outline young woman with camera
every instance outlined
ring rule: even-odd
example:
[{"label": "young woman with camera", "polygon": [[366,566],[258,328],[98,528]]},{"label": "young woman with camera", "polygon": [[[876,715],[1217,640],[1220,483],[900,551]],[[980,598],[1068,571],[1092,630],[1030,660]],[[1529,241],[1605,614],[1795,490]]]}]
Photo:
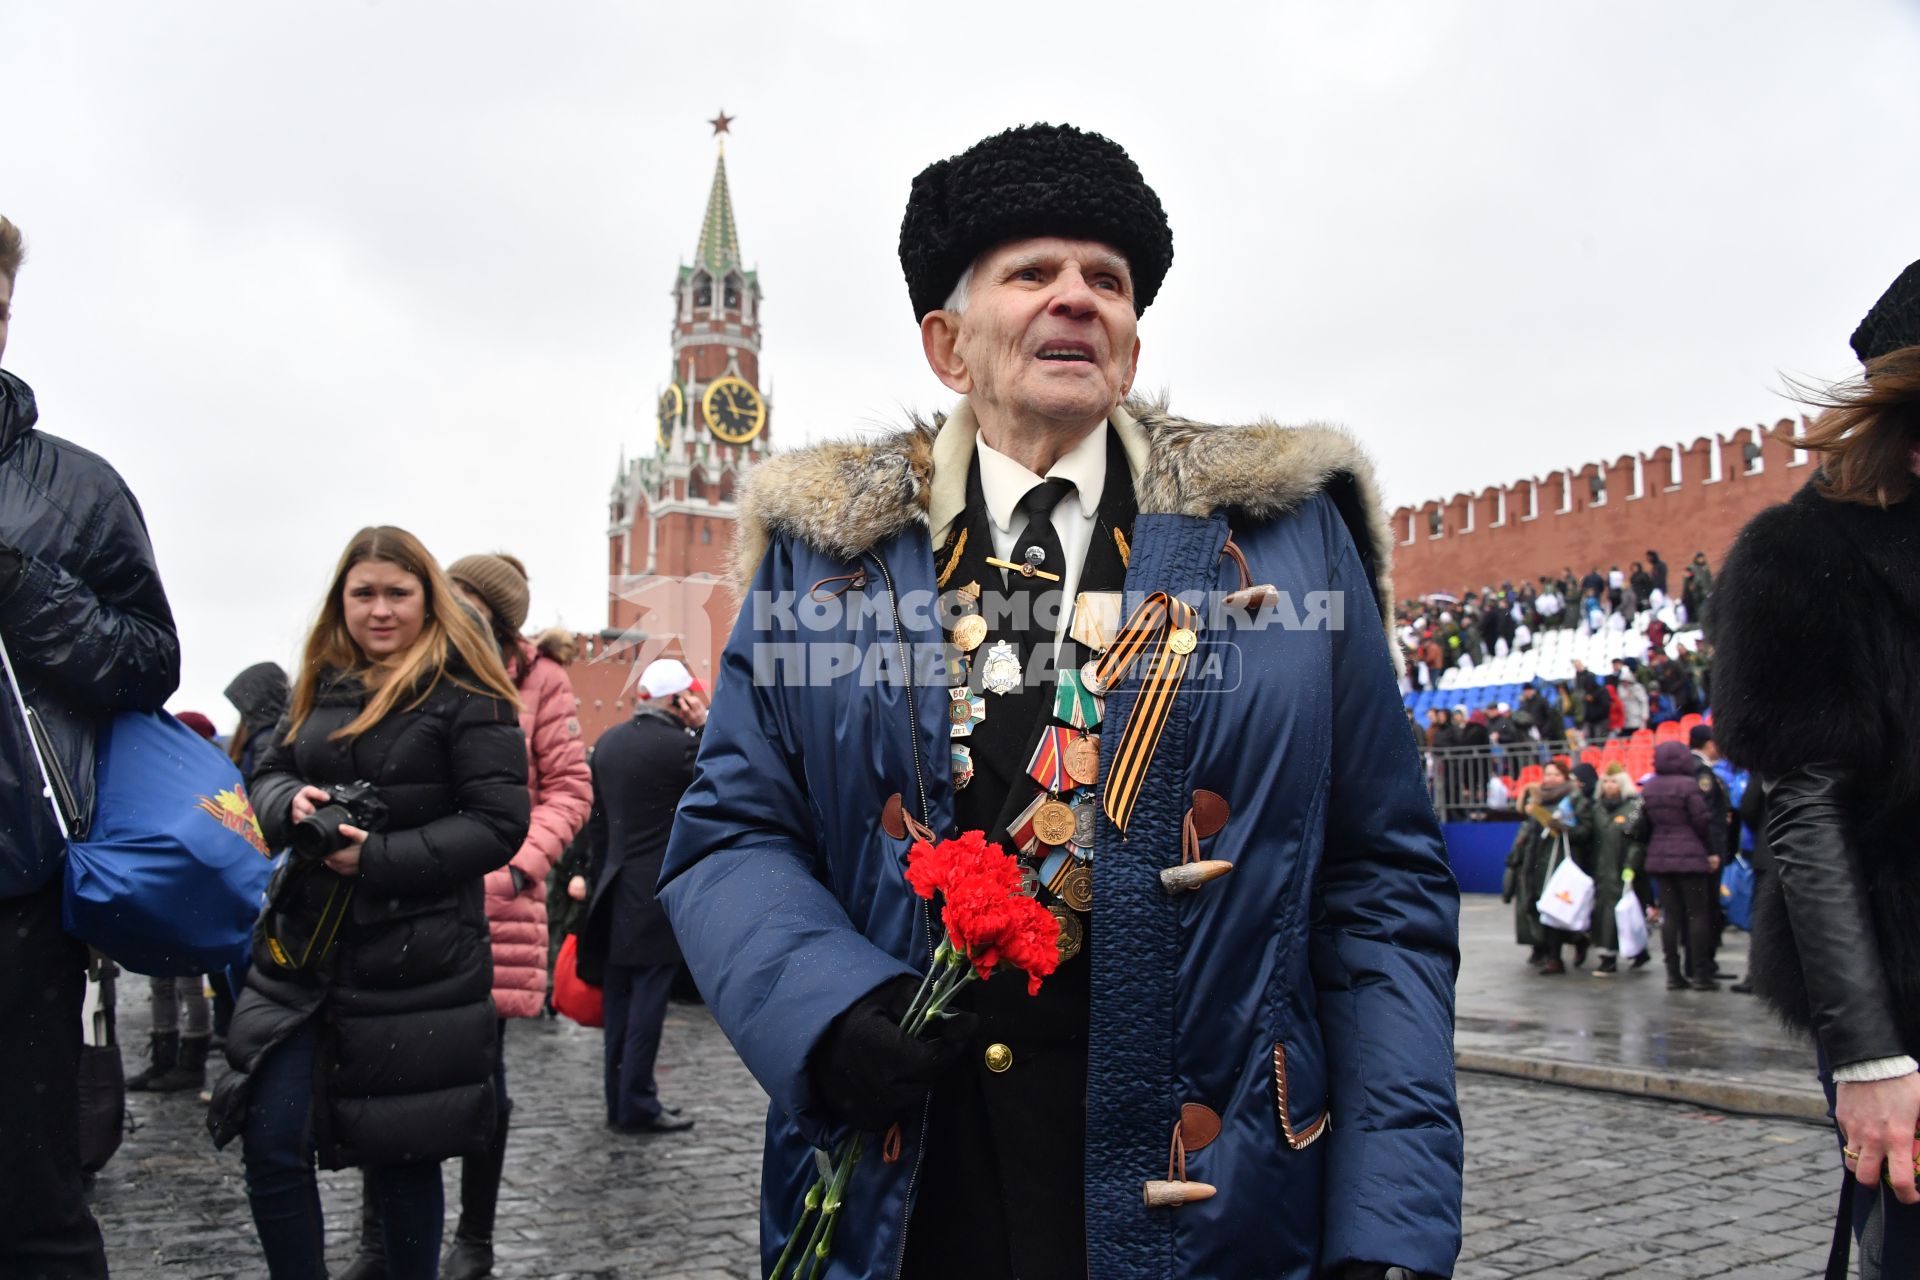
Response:
[{"label": "young woman with camera", "polygon": [[[494,1003],[500,1019],[494,1057],[496,1118],[486,1151],[461,1160],[460,1212],[452,1246],[441,1269],[441,1280],[475,1280],[492,1274],[494,1225],[512,1103],[508,1094],[504,1048],[507,1019],[537,1017],[544,1009],[547,985],[547,882],[550,871],[586,822],[592,806],[592,785],[580,736],[576,699],[564,666],[529,643],[521,633],[531,603],[526,569],[516,557],[501,553],[465,556],[446,567],[454,591],[489,633],[519,696],[521,726],[529,747],[528,789],[532,806],[528,834],[508,864],[485,877],[485,902],[492,943]],[[369,1192],[363,1188],[360,1248],[357,1256],[338,1280],[383,1280],[387,1275],[378,1214]]]},{"label": "young woman with camera", "polygon": [[226,1049],[232,1071],[218,1087],[208,1123],[218,1144],[242,1134],[246,1188],[273,1280],[324,1280],[323,1226],[314,1168],[363,1167],[382,1220],[387,1274],[399,1280],[437,1275],[444,1207],[440,1160],[485,1153],[494,1123],[495,1016],[483,880],[518,850],[528,830],[527,758],[513,687],[491,642],[457,601],[442,569],[412,534],[386,526],[361,530],[343,554],[305,648],[284,735],[260,759],[249,791],[269,844],[295,849],[274,882]]}]

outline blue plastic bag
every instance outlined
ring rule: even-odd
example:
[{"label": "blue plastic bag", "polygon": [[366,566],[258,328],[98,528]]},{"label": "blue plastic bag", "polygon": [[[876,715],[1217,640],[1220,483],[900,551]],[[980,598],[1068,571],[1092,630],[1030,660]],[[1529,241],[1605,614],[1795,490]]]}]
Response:
[{"label": "blue plastic bag", "polygon": [[85,840],[69,840],[63,915],[66,931],[101,950],[131,972],[153,976],[186,976],[244,969],[249,957],[251,934],[264,902],[273,861],[236,768],[220,751],[168,714],[127,712],[116,715],[101,731],[96,751],[94,818]]},{"label": "blue plastic bag", "polygon": [[1751,864],[1745,856],[1735,856],[1722,870],[1720,886],[1721,903],[1728,922],[1741,929],[1750,931],[1754,874]]}]

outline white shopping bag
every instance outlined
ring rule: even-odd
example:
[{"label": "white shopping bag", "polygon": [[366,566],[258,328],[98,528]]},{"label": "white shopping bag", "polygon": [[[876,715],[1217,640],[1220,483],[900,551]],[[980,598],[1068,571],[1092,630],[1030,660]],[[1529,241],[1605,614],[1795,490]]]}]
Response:
[{"label": "white shopping bag", "polygon": [[1632,885],[1628,883],[1614,909],[1620,956],[1631,958],[1645,954],[1649,946],[1649,931],[1645,912]]},{"label": "white shopping bag", "polygon": [[1536,904],[1541,922],[1549,927],[1577,933],[1586,931],[1590,924],[1595,895],[1594,881],[1566,854],[1566,842],[1563,834],[1557,861]]}]

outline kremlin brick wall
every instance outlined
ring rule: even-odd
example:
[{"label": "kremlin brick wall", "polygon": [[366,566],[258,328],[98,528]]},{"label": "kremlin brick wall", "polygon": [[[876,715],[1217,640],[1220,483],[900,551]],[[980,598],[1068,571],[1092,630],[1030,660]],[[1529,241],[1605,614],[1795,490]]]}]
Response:
[{"label": "kremlin brick wall", "polygon": [[1779,435],[1801,435],[1808,424],[1805,419],[1740,429],[1724,437],[1698,439],[1688,446],[1664,446],[1644,455],[1632,455],[1397,509],[1391,515],[1395,593],[1404,600],[1433,592],[1458,592],[1573,570],[1576,575],[1617,565],[1623,570],[1654,548],[1673,568],[1671,586],[1677,594],[1680,570],[1700,550],[1716,569],[1736,534],[1754,514],[1791,496],[1814,472],[1818,460]]}]

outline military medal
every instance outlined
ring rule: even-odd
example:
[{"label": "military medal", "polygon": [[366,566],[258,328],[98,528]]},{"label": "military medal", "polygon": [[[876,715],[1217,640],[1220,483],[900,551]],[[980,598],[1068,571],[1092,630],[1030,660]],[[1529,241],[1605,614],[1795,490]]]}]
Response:
[{"label": "military medal", "polygon": [[1081,592],[1076,596],[1070,633],[1071,638],[1097,653],[1103,652],[1109,647],[1120,628],[1123,597],[1121,592],[1113,591]]},{"label": "military medal", "polygon": [[1048,887],[1067,906],[1077,912],[1090,911],[1092,904],[1092,873],[1089,867],[1073,861]]},{"label": "military medal", "polygon": [[950,747],[953,782],[955,790],[963,789],[973,780],[974,774],[970,747],[956,744]]},{"label": "military medal", "polygon": [[1008,836],[1020,854],[1031,854],[1040,846],[1035,830],[1035,819],[1042,806],[1050,801],[1050,797],[1043,792],[1034,798],[1008,826]]},{"label": "military medal", "polygon": [[1054,712],[1055,718],[1079,730],[1088,730],[1099,727],[1103,714],[1103,700],[1085,687],[1084,671],[1076,669],[1059,671]]},{"label": "military medal", "polygon": [[1084,929],[1078,916],[1065,906],[1054,904],[1047,908],[1059,924],[1058,949],[1061,961],[1069,960],[1079,953],[1083,944]]},{"label": "military medal", "polygon": [[1180,655],[1192,654],[1197,645],[1197,635],[1192,629],[1185,627],[1176,627],[1170,634],[1167,641],[1168,648],[1174,653]]},{"label": "military medal", "polygon": [[1097,805],[1089,799],[1083,798],[1082,802],[1074,806],[1075,828],[1072,838],[1073,843],[1078,849],[1089,851],[1093,850],[1095,839]]},{"label": "military medal", "polygon": [[1019,688],[1023,679],[1023,669],[1017,654],[1009,641],[1001,640],[993,643],[987,650],[980,667],[982,687],[989,692],[1003,696]]},{"label": "military medal", "polygon": [[955,738],[966,737],[972,733],[974,726],[982,722],[986,717],[985,699],[963,686],[950,689],[950,704],[949,708],[950,736]]},{"label": "military medal", "polygon": [[[1050,726],[1043,730],[1027,767],[1027,773],[1048,793],[1057,795],[1061,791],[1071,790],[1075,784],[1066,761],[1066,755],[1071,746],[1071,731],[1058,726]],[[1056,845],[1060,841],[1047,841]]]},{"label": "military medal", "polygon": [[1075,827],[1075,818],[1071,807],[1049,795],[1033,814],[1032,831],[1040,842],[1049,846],[1061,846],[1071,840]]},{"label": "military medal", "polygon": [[963,652],[970,652],[978,648],[987,638],[988,628],[985,618],[978,614],[969,614],[958,619],[953,626],[951,634],[952,643]]},{"label": "military medal", "polygon": [[1076,783],[1082,785],[1093,785],[1099,778],[1099,740],[1097,735],[1086,735],[1075,739],[1067,746],[1063,754],[1063,761],[1066,774]]},{"label": "military medal", "polygon": [[1099,680],[1098,671],[1100,659],[1089,659],[1082,666],[1079,671],[1081,686],[1086,692],[1096,697],[1104,698],[1110,690]]}]

